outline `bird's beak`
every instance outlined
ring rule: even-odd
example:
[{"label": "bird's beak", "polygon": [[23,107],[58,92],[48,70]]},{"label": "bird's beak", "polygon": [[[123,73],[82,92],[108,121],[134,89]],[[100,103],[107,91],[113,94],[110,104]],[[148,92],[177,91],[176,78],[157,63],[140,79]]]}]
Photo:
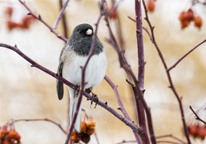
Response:
[{"label": "bird's beak", "polygon": [[86,32],[87,35],[92,35],[92,30],[90,29],[89,28]]}]

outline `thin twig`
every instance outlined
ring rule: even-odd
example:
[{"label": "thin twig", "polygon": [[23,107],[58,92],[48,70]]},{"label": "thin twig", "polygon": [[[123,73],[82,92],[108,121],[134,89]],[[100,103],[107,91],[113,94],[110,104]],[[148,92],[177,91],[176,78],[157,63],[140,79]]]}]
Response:
[{"label": "thin twig", "polygon": [[[116,97],[119,107],[118,109],[122,111],[122,112],[125,117],[126,118],[131,121],[131,119],[128,114],[125,108],[124,107],[123,103],[122,102],[116,86],[106,75],[104,78],[109,84],[112,88]],[[133,131],[135,136],[135,137],[139,143],[140,144],[141,144],[141,143],[140,139],[138,135],[135,134],[137,133]]]},{"label": "thin twig", "polygon": [[62,8],[60,13],[59,14],[59,15],[56,20],[53,27],[55,29],[57,29],[58,24],[64,14],[66,8],[68,4],[68,2],[71,0],[67,0],[64,4]]},{"label": "thin twig", "polygon": [[164,143],[177,144],[181,144],[183,143],[179,143],[170,141],[163,140],[161,141],[157,141],[157,143]]},{"label": "thin twig", "polygon": [[119,93],[115,84],[106,76],[104,78],[112,88],[116,97],[119,107],[119,108],[122,112],[125,117],[126,118],[131,121],[131,119],[128,114],[125,108],[124,107],[120,97]]},{"label": "thin twig", "polygon": [[97,144],[100,144],[96,131],[95,130],[94,134]]},{"label": "thin twig", "polygon": [[[65,13],[62,17],[62,21],[64,21],[62,23],[64,35],[65,38],[68,38],[68,34],[67,21],[66,15]],[[63,7],[63,0],[59,0],[60,9],[64,8]]]},{"label": "thin twig", "polygon": [[23,121],[27,122],[36,121],[45,121],[50,122],[56,125],[57,126],[66,134],[66,132],[62,127],[61,125],[57,123],[52,120],[46,118],[44,119],[22,119],[12,120],[11,123],[8,124],[12,125],[17,122],[22,122]]},{"label": "thin twig", "polygon": [[170,134],[166,135],[156,136],[156,139],[166,138],[169,137],[178,141],[182,143],[182,144],[186,144],[186,142],[184,142],[184,141],[180,139],[175,136],[171,135],[173,134]]},{"label": "thin twig", "polygon": [[25,3],[26,2],[24,2],[20,0],[18,1],[29,11],[28,15],[32,15],[32,16],[41,22],[48,28],[49,28],[51,32],[55,34],[58,38],[64,40],[62,41],[67,42],[67,39],[64,37],[60,35],[50,26],[42,19],[40,15],[36,16],[38,15],[35,15]]},{"label": "thin twig", "polygon": [[206,39],[204,40],[197,45],[189,51],[183,56],[173,65],[169,68],[166,70],[168,71],[172,70],[175,66],[176,68],[177,63],[178,64],[187,56],[194,50],[204,43],[206,42]]},{"label": "thin twig", "polygon": [[195,115],[196,116],[196,120],[198,120],[205,124],[206,126],[206,122],[200,118],[197,114],[190,105],[189,107],[191,110]]},{"label": "thin twig", "polygon": [[151,40],[155,47],[157,51],[162,62],[166,72],[167,76],[170,86],[169,86],[173,92],[179,104],[179,105],[181,116],[182,121],[185,135],[187,139],[188,144],[192,144],[191,143],[188,132],[186,123],[185,119],[184,112],[182,104],[182,100],[179,96],[173,84],[173,82],[170,74],[168,70],[167,72],[167,65],[163,56],[156,42],[154,34],[154,26],[152,26],[148,16],[146,5],[144,0],[141,1],[143,1],[143,5],[145,10],[145,15],[146,15],[145,19],[147,22],[149,26],[151,33],[152,36],[152,40]]},{"label": "thin twig", "polygon": [[[146,31],[149,36],[151,41],[152,41],[152,37],[147,28],[143,27],[142,27],[145,31],[145,33]],[[128,17],[131,21],[135,22],[137,21],[129,16]]]}]

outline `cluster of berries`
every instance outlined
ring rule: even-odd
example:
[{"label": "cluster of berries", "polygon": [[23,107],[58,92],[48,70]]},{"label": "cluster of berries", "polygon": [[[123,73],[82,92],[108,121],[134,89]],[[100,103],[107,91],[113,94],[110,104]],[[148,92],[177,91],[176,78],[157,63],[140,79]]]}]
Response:
[{"label": "cluster of berries", "polygon": [[199,16],[195,16],[193,10],[191,9],[186,10],[188,11],[182,11],[179,15],[179,19],[181,23],[181,28],[183,29],[189,26],[190,22],[194,21],[194,25],[198,28],[201,28],[203,23],[202,18]]},{"label": "cluster of berries", "polygon": [[90,137],[95,131],[96,122],[92,119],[88,119],[86,122],[81,122],[81,133],[79,133],[75,131],[73,131],[71,139],[73,142],[77,143],[81,140],[82,142],[87,143],[90,141]]},{"label": "cluster of berries", "polygon": [[0,130],[0,144],[21,144],[20,140],[21,138],[21,136],[14,130],[16,129],[12,129],[8,130],[6,125],[5,125],[1,127]]},{"label": "cluster of berries", "polygon": [[195,138],[199,138],[203,140],[205,139],[206,135],[206,126],[202,126],[195,124],[191,125],[189,125],[188,128],[189,134]]},{"label": "cluster of berries", "polygon": [[11,17],[12,17],[13,12],[13,8],[11,7],[6,7],[5,11],[5,15],[6,15],[8,19],[7,20],[7,26],[9,30],[12,30],[16,28],[25,29],[29,29],[31,23],[35,18],[33,16],[29,15],[24,16],[20,23],[19,23],[12,21]]}]

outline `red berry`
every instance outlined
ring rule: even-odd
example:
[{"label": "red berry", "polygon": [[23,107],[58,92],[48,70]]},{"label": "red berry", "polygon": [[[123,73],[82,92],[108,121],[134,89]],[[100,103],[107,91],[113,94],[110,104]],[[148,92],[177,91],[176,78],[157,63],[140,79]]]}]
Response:
[{"label": "red berry", "polygon": [[194,25],[199,28],[201,28],[203,23],[202,18],[199,16],[198,16],[194,18]]},{"label": "red berry", "polygon": [[149,0],[147,6],[148,10],[151,12],[153,12],[155,9],[155,1],[153,0]]},{"label": "red berry", "polygon": [[[112,19],[116,19],[117,17],[116,9],[114,10],[109,14],[109,18]],[[109,7],[108,10],[109,11],[113,9],[113,7]]]}]

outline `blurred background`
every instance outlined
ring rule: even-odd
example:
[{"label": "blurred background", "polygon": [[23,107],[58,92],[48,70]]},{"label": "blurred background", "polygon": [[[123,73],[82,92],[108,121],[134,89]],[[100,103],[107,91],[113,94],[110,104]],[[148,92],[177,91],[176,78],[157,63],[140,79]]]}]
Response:
[{"label": "blurred background", "polygon": [[[13,51],[0,47],[0,126],[4,125],[11,119],[48,118],[60,124],[66,129],[68,121],[68,92],[66,89],[64,99],[59,102],[56,92],[56,80],[52,77],[48,75],[36,68],[32,68],[30,64]],[[192,0],[156,0],[154,11],[149,13],[150,21],[155,27],[155,37],[169,67],[171,66],[188,51],[206,38],[206,5],[198,4],[192,6]],[[28,12],[22,4],[17,0],[0,0],[0,42],[15,46],[15,43],[20,50],[36,62],[54,72],[57,72],[59,54],[65,42],[59,39],[44,25],[40,22],[31,18],[29,24],[18,26],[13,23],[21,23]],[[182,129],[182,123],[178,103],[173,93],[168,87],[168,82],[165,71],[155,48],[148,36],[144,31],[145,67],[145,98],[151,110],[154,128],[156,136],[168,134],[172,134],[186,141]],[[203,106],[206,102],[206,44],[203,44],[188,56],[171,71],[171,75],[175,86],[179,95],[183,97],[182,101],[186,119],[188,125],[192,124],[196,122],[195,118],[189,108],[189,104],[196,110]],[[126,140],[135,140],[131,129],[107,111],[99,106],[95,109],[90,106],[90,102],[83,98],[83,107],[89,116],[93,117],[97,124],[96,129],[97,135],[101,144],[114,144]],[[105,38],[109,37],[105,22],[102,18],[98,31],[98,36],[103,43],[106,49],[108,58],[108,66],[106,75],[117,85],[123,103],[131,118],[137,125],[137,121],[133,96],[130,87],[125,81],[127,74],[120,67],[117,55],[115,51],[109,44],[105,42]],[[44,121],[42,122],[21,122],[15,123],[15,128],[22,138],[21,140],[23,144],[49,144],[64,143],[66,136],[58,127],[50,123]],[[129,16],[135,19],[134,0],[126,0],[121,2],[117,11],[118,16],[121,26],[122,36],[126,52],[125,55],[135,74],[137,75],[138,65],[135,23],[126,17]],[[88,23],[94,26],[99,15],[98,0],[70,0],[65,13],[68,36],[70,36],[75,26],[81,23]],[[43,19],[52,27],[60,11],[59,0],[25,0],[26,3],[35,14],[40,14]],[[114,94],[111,87],[103,80],[101,84],[94,88],[94,93],[98,94],[99,99],[118,111],[118,105]],[[180,13],[187,10],[192,7],[193,12],[202,18],[203,23],[201,28],[195,27],[192,21],[188,27],[182,29],[178,18]],[[112,28],[117,37],[120,31],[116,26],[116,18],[111,18]],[[192,142],[196,144],[206,144],[205,140],[191,137]],[[56,31],[60,34],[64,36],[62,21],[61,20]],[[12,7],[13,13],[12,16],[5,12],[8,7]],[[200,113],[200,117],[206,120],[205,109]],[[90,144],[95,144],[97,143],[93,135]],[[148,27],[147,23],[143,20],[143,26]],[[111,6],[111,1],[108,0],[108,5]],[[144,17],[144,11],[142,13]]]}]

